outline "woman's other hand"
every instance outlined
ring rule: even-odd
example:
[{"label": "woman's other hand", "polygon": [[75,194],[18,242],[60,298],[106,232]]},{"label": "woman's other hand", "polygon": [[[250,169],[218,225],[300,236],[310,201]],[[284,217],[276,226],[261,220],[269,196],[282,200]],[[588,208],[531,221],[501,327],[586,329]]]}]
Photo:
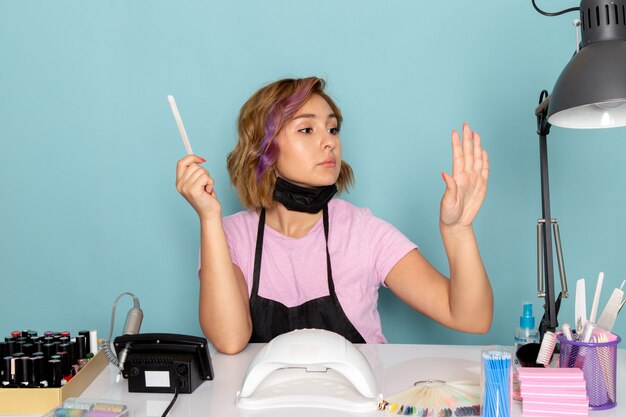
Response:
[{"label": "woman's other hand", "polygon": [[178,161],[176,172],[176,187],[178,191],[192,206],[198,214],[201,219],[208,218],[216,215],[221,217],[221,206],[214,191],[214,181],[207,170],[199,164],[206,162],[206,160],[196,155],[188,155]]},{"label": "woman's other hand", "polygon": [[440,221],[442,226],[452,227],[457,226],[466,227],[471,226],[481,206],[486,194],[489,171],[488,153],[482,148],[479,134],[471,131],[468,125],[464,122],[462,132],[462,142],[456,129],[452,133],[452,154],[453,158],[452,175],[443,172],[442,176],[446,184],[446,188],[440,205]]}]

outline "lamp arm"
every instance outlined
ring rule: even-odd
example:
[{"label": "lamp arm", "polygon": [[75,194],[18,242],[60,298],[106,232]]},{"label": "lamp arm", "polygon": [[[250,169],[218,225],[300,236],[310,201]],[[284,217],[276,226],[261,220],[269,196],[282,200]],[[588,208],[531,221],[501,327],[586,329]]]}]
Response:
[{"label": "lamp arm", "polygon": [[545,287],[543,251],[543,235],[544,219],[539,219],[537,223],[537,297],[541,298],[545,297],[545,292],[544,287]]},{"label": "lamp arm", "polygon": [[549,97],[547,91],[543,90],[540,95],[540,102],[535,112],[537,119],[537,133],[539,137],[540,153],[540,163],[542,206],[542,217],[539,221],[543,226],[537,230],[542,235],[537,239],[541,241],[541,252],[538,261],[542,264],[538,266],[543,272],[543,279],[544,283],[543,288],[545,302],[544,307],[545,311],[539,327],[541,339],[547,330],[554,331],[558,325],[557,318],[558,312],[555,297],[553,248],[552,221],[550,207],[550,198],[548,168],[547,137],[549,133],[551,125],[547,122],[547,114],[549,103]]},{"label": "lamp arm", "polygon": [[[561,282],[561,293],[564,299],[569,297],[568,288],[565,270],[564,264],[562,247],[559,227],[557,219],[553,219],[552,222],[554,236],[555,240],[556,248],[557,261],[559,269],[559,273]],[[558,314],[558,307],[557,312]]]}]

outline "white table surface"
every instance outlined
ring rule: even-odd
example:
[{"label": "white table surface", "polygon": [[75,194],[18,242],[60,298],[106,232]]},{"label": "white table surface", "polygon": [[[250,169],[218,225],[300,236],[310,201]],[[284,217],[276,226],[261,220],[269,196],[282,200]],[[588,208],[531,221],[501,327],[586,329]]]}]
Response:
[{"label": "white table surface", "polygon": [[[416,380],[439,379],[451,381],[473,379],[478,381],[480,377],[480,358],[481,346],[365,344],[357,346],[370,362],[383,397],[389,397],[404,391],[412,386]],[[239,417],[278,417],[285,416],[312,417],[327,416],[331,417],[351,415],[346,413],[327,409],[276,409],[259,412],[252,412],[239,409],[235,404],[236,391],[240,390],[247,367],[263,344],[250,344],[242,353],[230,356],[211,351],[211,355],[215,377],[212,381],[203,382],[192,394],[181,394],[168,415],[174,417],[196,417],[200,416]],[[171,400],[174,394],[128,393],[126,379],[115,384],[116,370],[110,364],[82,394],[81,398],[110,399],[129,403],[134,417],[160,416]],[[589,411],[592,417],[626,416],[626,350],[618,349],[617,390],[617,407],[602,411]],[[371,413],[353,413],[354,417],[391,416],[389,413],[376,411]],[[514,401],[513,416],[521,416],[521,403]]]}]

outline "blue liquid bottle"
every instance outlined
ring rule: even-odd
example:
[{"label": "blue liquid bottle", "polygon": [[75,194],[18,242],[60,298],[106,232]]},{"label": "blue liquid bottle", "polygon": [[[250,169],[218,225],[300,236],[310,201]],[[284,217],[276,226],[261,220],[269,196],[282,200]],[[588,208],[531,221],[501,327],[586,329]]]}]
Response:
[{"label": "blue liquid bottle", "polygon": [[[531,303],[523,303],[523,312],[520,318],[520,324],[515,333],[515,353],[523,345],[530,343],[539,343],[539,333],[537,329],[535,329],[535,317],[533,316],[532,305]],[[518,365],[517,359],[515,361]]]}]

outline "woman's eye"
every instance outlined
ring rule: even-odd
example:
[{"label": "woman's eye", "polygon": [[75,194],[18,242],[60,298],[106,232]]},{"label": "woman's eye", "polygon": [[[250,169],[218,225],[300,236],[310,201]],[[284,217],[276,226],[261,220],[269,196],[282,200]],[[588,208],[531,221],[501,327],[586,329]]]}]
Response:
[{"label": "woman's eye", "polygon": [[329,131],[332,135],[337,135],[339,133],[340,129],[339,127],[333,127],[335,128],[330,128]]},{"label": "woman's eye", "polygon": [[303,128],[298,130],[299,132],[307,134],[312,133],[312,128],[306,127],[308,128]]}]

